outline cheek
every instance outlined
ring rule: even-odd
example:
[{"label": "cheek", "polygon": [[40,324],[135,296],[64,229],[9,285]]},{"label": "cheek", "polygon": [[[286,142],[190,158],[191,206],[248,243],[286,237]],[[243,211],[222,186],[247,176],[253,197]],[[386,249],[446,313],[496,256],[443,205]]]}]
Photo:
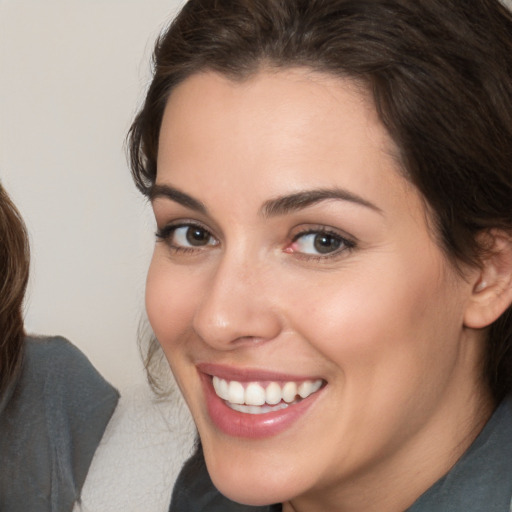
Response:
[{"label": "cheek", "polygon": [[195,367],[189,359],[192,320],[196,306],[197,298],[201,296],[196,289],[201,286],[182,267],[176,271],[165,257],[156,253],[153,258],[147,276],[145,301],[148,319],[155,335],[161,346],[172,372],[181,391],[190,408],[193,408],[189,397],[199,394],[200,389],[196,377]]},{"label": "cheek", "polygon": [[184,271],[174,272],[168,262],[156,250],[147,275],[145,300],[148,319],[155,334],[165,352],[173,350],[181,343],[190,324],[195,306],[195,301],[198,296],[194,279],[188,278]]},{"label": "cheek", "polygon": [[326,376],[331,386],[331,402],[339,405],[331,414],[330,420],[341,433],[339,437],[339,451],[343,449],[347,440],[357,454],[381,450],[383,444],[390,449],[407,435],[417,430],[437,408],[450,381],[458,356],[458,326],[454,320],[451,293],[432,274],[418,272],[415,278],[398,280],[392,269],[390,275],[372,271],[352,277],[348,272],[337,283],[326,280],[322,287],[296,298],[290,307],[294,309],[294,329],[313,347],[325,364]]},{"label": "cheek", "polygon": [[290,308],[293,312],[294,327],[331,365],[335,379],[342,378],[346,387],[363,392],[377,394],[386,386],[395,393],[408,393],[408,387],[418,386],[433,374],[432,382],[443,373],[448,375],[457,353],[457,343],[462,324],[458,319],[462,312],[457,311],[456,295],[443,277],[438,262],[423,266],[411,265],[407,266],[408,261],[415,262],[414,257],[405,262],[397,258],[395,262],[389,261],[382,267],[376,264],[368,267],[364,272],[347,271],[338,279],[327,279],[306,294],[296,288]]}]

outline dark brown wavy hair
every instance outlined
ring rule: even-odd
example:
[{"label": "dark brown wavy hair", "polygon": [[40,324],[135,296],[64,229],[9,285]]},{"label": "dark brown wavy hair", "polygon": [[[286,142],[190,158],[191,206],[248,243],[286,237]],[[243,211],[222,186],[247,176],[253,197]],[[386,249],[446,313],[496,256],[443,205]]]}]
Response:
[{"label": "dark brown wavy hair", "polygon": [[23,351],[24,329],[22,305],[29,275],[29,250],[28,239],[24,223],[18,211],[0,183],[0,274],[1,278],[0,291],[0,397],[18,372],[21,365]]},{"label": "dark brown wavy hair", "polygon": [[[204,71],[215,71],[235,80],[246,79],[263,67],[276,69],[299,66],[358,81],[371,92],[379,116],[398,148],[406,176],[419,189],[432,211],[439,243],[453,263],[478,264],[484,250],[479,234],[493,227],[512,234],[512,14],[497,0],[189,0],[157,42],[154,54],[154,74],[142,108],[134,120],[128,139],[133,177],[138,188],[147,195],[156,179],[159,130],[166,102],[174,87],[192,74]],[[512,390],[512,312],[510,307],[489,329],[485,375],[497,401]]]}]

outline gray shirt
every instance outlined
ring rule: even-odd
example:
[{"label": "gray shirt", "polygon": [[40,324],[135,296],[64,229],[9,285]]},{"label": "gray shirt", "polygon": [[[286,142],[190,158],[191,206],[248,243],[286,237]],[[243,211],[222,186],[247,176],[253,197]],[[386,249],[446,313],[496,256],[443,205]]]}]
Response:
[{"label": "gray shirt", "polygon": [[[421,496],[406,512],[512,512],[512,396],[503,401],[472,445],[447,475],[442,478]],[[170,512],[281,512],[281,504],[260,507],[253,507],[237,504],[224,497],[213,485],[208,475],[200,447],[185,465],[177,480],[173,491]]]},{"label": "gray shirt", "polygon": [[23,364],[20,374],[0,399],[0,512],[64,512],[72,510],[74,502],[79,499],[81,489],[94,453],[118,401],[118,392],[101,377],[88,360],[79,350],[63,338],[28,338],[25,343]]}]

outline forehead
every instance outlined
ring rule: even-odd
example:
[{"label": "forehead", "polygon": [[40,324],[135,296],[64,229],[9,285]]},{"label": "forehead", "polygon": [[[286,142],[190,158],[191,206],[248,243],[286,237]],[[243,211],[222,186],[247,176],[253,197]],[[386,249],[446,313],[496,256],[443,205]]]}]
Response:
[{"label": "forehead", "polygon": [[270,196],[306,188],[339,186],[372,195],[382,189],[383,182],[389,182],[390,178],[401,187],[409,187],[399,171],[396,147],[378,117],[370,95],[363,87],[353,81],[301,68],[281,70],[263,70],[243,81],[234,81],[222,75],[210,72],[193,75],[176,87],[168,101],[161,126],[157,170],[157,182],[168,181],[180,188],[214,187],[219,194],[229,194],[238,186],[252,196],[260,192],[262,201]]},{"label": "forehead", "polygon": [[[168,129],[177,123],[181,132],[191,127],[196,137],[201,135],[201,125],[206,130],[214,123],[228,132],[242,126],[243,121],[252,120],[251,126],[243,126],[251,129],[252,137],[256,136],[256,129],[259,121],[264,121],[268,133],[273,136],[272,127],[279,123],[281,129],[287,127],[282,136],[289,135],[296,140],[302,128],[309,129],[309,136],[315,130],[319,138],[334,137],[339,139],[340,132],[328,132],[321,127],[330,121],[332,126],[333,117],[329,113],[349,119],[353,128],[362,128],[384,149],[392,153],[396,148],[378,118],[371,95],[366,87],[352,79],[339,77],[305,68],[263,69],[243,79],[235,80],[214,72],[196,73],[182,82],[172,91],[165,108],[162,129]],[[179,122],[173,123],[173,118],[179,118]],[[340,122],[337,128],[345,128]]]}]

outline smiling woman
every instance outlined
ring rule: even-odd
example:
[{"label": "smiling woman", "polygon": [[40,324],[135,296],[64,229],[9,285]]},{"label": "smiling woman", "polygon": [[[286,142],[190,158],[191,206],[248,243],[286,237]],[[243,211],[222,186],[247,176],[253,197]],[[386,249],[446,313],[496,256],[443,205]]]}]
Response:
[{"label": "smiling woman", "polygon": [[132,169],[138,187],[151,200],[157,224],[157,240],[147,282],[146,302],[149,320],[196,422],[202,445],[183,470],[174,490],[171,511],[212,511],[272,510],[295,511],[508,511],[512,495],[512,408],[510,399],[512,367],[512,175],[510,150],[512,141],[512,16],[496,0],[477,0],[469,7],[457,1],[293,0],[190,0],[156,45],[154,79],[130,133]]}]

